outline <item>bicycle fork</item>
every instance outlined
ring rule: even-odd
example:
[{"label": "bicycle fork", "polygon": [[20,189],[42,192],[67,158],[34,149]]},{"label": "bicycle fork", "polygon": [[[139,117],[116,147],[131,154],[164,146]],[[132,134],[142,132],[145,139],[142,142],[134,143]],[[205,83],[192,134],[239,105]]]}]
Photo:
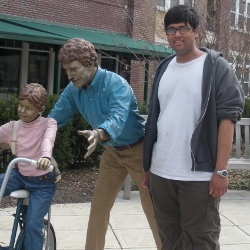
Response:
[{"label": "bicycle fork", "polygon": [[17,213],[13,214],[14,218],[14,221],[12,229],[11,237],[9,246],[10,250],[14,249],[15,242],[18,226],[20,223],[21,225],[21,212],[23,205],[24,198],[23,200],[23,198],[19,198],[17,202],[17,205],[16,212]]}]

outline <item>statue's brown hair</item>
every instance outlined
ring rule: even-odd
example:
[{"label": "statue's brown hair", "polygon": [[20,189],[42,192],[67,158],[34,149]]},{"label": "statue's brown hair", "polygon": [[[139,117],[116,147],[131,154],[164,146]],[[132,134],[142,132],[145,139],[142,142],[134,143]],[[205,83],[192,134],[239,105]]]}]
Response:
[{"label": "statue's brown hair", "polygon": [[93,44],[83,39],[79,38],[73,38],[69,40],[60,48],[58,56],[58,61],[61,63],[68,63],[76,60],[82,63],[82,65],[87,67],[92,65],[94,62],[94,66],[97,66],[98,64],[97,58],[97,54],[93,45]]},{"label": "statue's brown hair", "polygon": [[19,100],[23,100],[26,99],[36,107],[37,107],[39,111],[42,111],[42,107],[46,105],[47,99],[47,94],[48,96],[46,89],[41,85],[37,83],[28,83],[30,84],[26,84],[19,94],[18,98]]}]

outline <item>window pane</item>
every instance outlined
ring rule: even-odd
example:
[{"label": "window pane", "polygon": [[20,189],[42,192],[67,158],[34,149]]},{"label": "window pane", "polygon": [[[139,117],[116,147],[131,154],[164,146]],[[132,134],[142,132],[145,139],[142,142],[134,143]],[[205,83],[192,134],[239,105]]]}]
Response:
[{"label": "window pane", "polygon": [[165,7],[165,0],[157,0],[157,6],[161,7]]},{"label": "window pane", "polygon": [[47,88],[48,82],[47,84],[48,78],[48,64],[49,56],[47,53],[31,52],[30,53],[29,57],[28,76],[28,83],[38,83],[42,85],[46,90]]},{"label": "window pane", "polygon": [[250,18],[247,18],[247,22],[246,27],[247,31],[250,32]]},{"label": "window pane", "polygon": [[184,0],[184,4],[188,5],[188,6],[192,7],[192,0]]},{"label": "window pane", "polygon": [[116,60],[111,58],[102,58],[101,61],[101,66],[102,68],[110,71],[115,72],[116,66]]},{"label": "window pane", "polygon": [[0,49],[0,96],[4,96],[3,93],[5,94],[18,93],[19,91],[19,82],[20,66],[20,62],[21,52],[19,49],[18,51],[14,50],[4,49]]},{"label": "window pane", "polygon": [[67,75],[64,69],[62,67],[61,69],[61,73],[60,88],[60,93],[65,89],[69,82]]},{"label": "window pane", "polygon": [[231,0],[231,11],[236,12],[236,0]]},{"label": "window pane", "polygon": [[235,27],[235,13],[233,13],[231,12],[230,26],[233,27]]},{"label": "window pane", "polygon": [[249,58],[245,58],[245,66],[249,66],[250,63],[250,59]]},{"label": "window pane", "polygon": [[238,28],[243,30],[244,28],[244,19],[246,19],[242,16],[239,16]]},{"label": "window pane", "polygon": [[171,0],[170,4],[170,8],[171,8],[179,4],[179,0]]},{"label": "window pane", "polygon": [[244,82],[249,82],[249,68],[245,68],[244,77]]},{"label": "window pane", "polygon": [[127,80],[128,83],[130,83],[130,74],[131,64],[131,60],[125,57],[121,57],[119,61],[120,61],[119,66],[119,70],[118,74],[122,76],[123,78]]},{"label": "window pane", "polygon": [[241,71],[242,71],[240,67],[239,66],[236,70],[236,75],[239,81],[241,81],[242,77],[241,76]]},{"label": "window pane", "polygon": [[245,0],[240,0],[239,10],[239,14],[240,12],[242,16],[243,15],[245,14],[246,2]]}]

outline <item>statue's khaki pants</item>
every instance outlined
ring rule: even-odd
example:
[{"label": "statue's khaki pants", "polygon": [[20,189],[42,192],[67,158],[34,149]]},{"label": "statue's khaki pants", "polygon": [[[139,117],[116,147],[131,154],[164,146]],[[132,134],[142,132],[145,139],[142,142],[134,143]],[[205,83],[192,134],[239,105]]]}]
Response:
[{"label": "statue's khaki pants", "polygon": [[88,226],[85,250],[103,250],[105,245],[105,236],[107,231],[111,209],[115,201],[117,195],[128,173],[129,173],[138,186],[141,200],[141,203],[154,237],[158,250],[161,250],[161,243],[158,232],[156,223],[154,218],[154,214],[152,202],[149,191],[141,187],[141,182],[144,175],[142,164],[143,150],[143,141],[132,148],[121,151],[116,150],[114,147],[106,147],[101,159],[100,165],[100,169],[92,201]]}]

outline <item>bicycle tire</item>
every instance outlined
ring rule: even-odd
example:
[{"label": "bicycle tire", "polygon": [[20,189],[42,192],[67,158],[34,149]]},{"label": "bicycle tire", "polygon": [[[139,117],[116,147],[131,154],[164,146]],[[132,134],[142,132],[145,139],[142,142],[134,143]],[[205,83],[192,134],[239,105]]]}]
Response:
[{"label": "bicycle tire", "polygon": [[[56,238],[55,231],[52,225],[53,224],[50,224],[49,233],[47,231],[48,220],[44,219],[44,224],[43,233],[44,237],[43,250],[46,250],[47,244],[47,237],[49,237],[49,241],[48,250],[56,250]],[[20,232],[15,246],[15,250],[25,250],[25,246],[24,243],[25,237],[24,230],[20,230],[22,231]]]},{"label": "bicycle tire", "polygon": [[25,250],[24,239],[25,241],[25,234],[24,229],[22,229],[19,234],[15,245],[15,250]]},{"label": "bicycle tire", "polygon": [[44,221],[44,230],[43,228],[44,241],[43,250],[46,250],[47,243],[47,239],[49,239],[49,244],[47,249],[50,250],[56,250],[56,238],[55,231],[51,223],[50,222],[49,232],[47,232],[48,221],[46,218]]}]

